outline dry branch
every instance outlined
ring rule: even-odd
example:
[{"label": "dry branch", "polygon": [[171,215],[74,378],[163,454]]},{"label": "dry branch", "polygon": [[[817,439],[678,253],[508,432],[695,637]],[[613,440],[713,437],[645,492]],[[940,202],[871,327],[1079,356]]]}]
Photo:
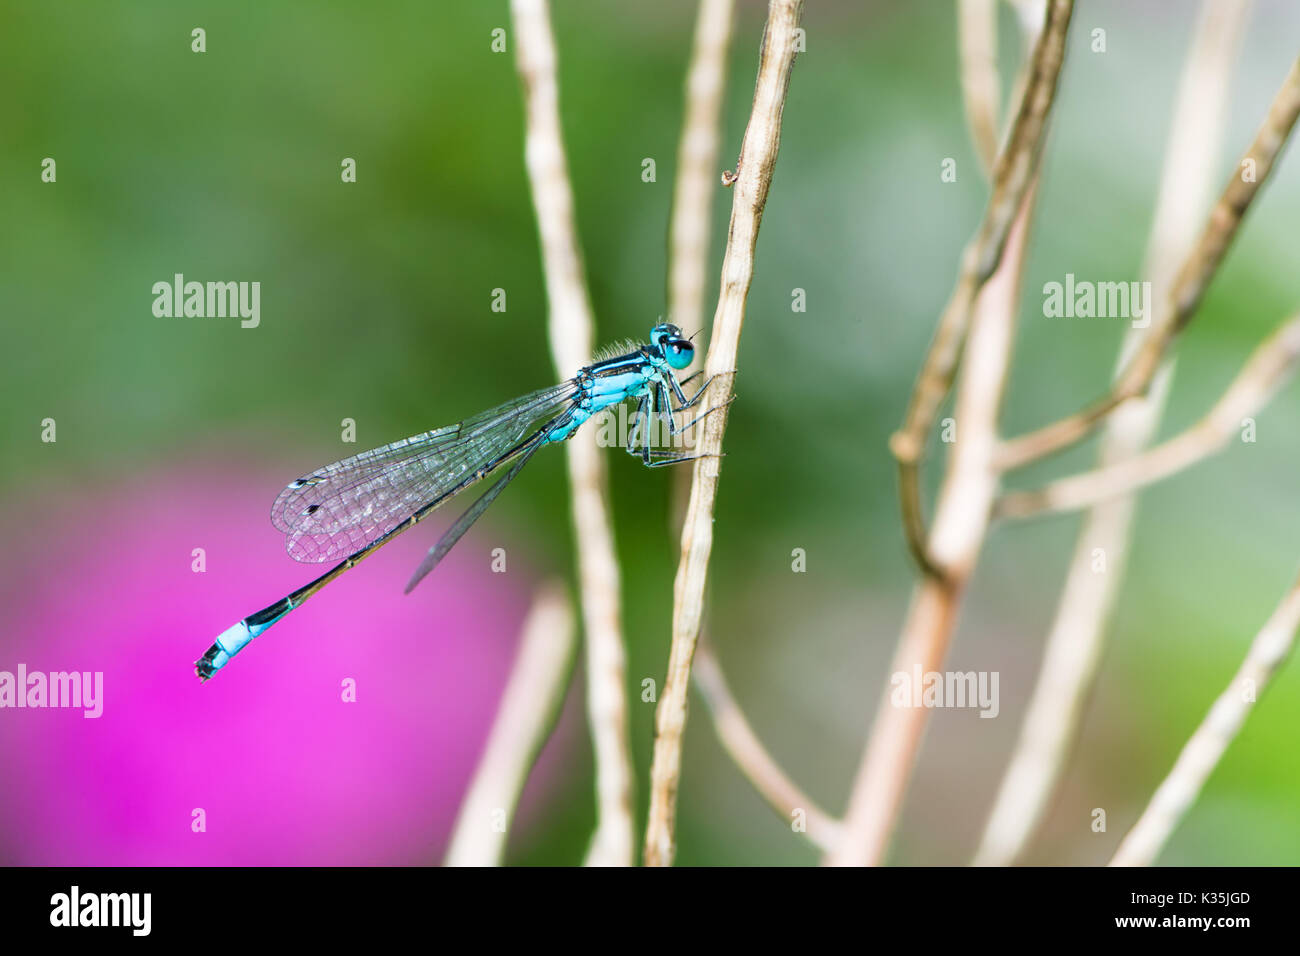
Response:
[{"label": "dry branch", "polygon": [[967,122],[981,167],[986,177],[991,176],[998,152],[998,125],[997,120],[1000,89],[997,61],[997,24],[998,0],[958,0],[958,36],[963,98]]},{"label": "dry branch", "polygon": [[[578,574],[585,635],[588,705],[596,768],[597,825],[587,859],[589,865],[631,865],[634,861],[632,806],[632,767],[628,743],[626,660],[620,619],[619,574],[605,492],[605,464],[593,431],[580,432],[566,443],[578,553]],[[553,358],[560,375],[567,376],[591,360],[595,328],[574,224],[573,201],[561,135],[555,47],[545,0],[511,0],[515,50],[525,97],[525,156],[540,232],[549,308],[549,336]]]},{"label": "dry branch", "polygon": [[701,0],[686,85],[685,116],[679,146],[670,232],[668,303],[670,320],[692,334],[702,326],[705,294],[712,200],[716,189],[720,119],[725,89],[727,60],[735,0]]},{"label": "dry branch", "polygon": [[830,851],[839,837],[840,825],[795,784],[780,767],[758,738],[729,690],[719,664],[705,643],[698,648],[695,656],[693,674],[696,688],[708,708],[721,743],[736,765],[760,795],[787,825],[791,824],[793,815],[801,811],[807,829],[802,833],[815,846],[824,851]]},{"label": "dry branch", "polygon": [[[444,863],[448,866],[499,866],[516,806],[531,767],[555,723],[571,676],[576,637],[572,609],[562,584],[556,581],[540,589],[523,627],[517,656],[484,751],[459,813]],[[499,813],[504,820],[493,819]]]},{"label": "dry branch", "polygon": [[[1021,277],[1036,186],[1036,164],[1042,141],[1026,148],[1026,138],[1042,137],[1041,124],[1036,134],[1031,127],[1044,122],[1060,66],[1069,10],[1050,6],[1047,13],[1066,18],[1050,24],[1031,10],[1021,10],[1020,22],[1026,55],[1013,87],[1019,106],[999,168],[1019,162],[1006,158],[1016,152],[1035,165],[992,274],[982,281],[970,307],[970,342],[956,358],[963,368],[955,415],[957,430],[926,551],[946,573],[926,573],[917,586],[893,662],[893,672],[934,671],[943,665],[964,591],[982,548],[1000,476],[992,461],[998,446],[998,417],[1013,345]],[[922,708],[896,707],[885,692],[851,794],[841,842],[825,859],[831,865],[877,864],[884,859],[929,714]],[[1060,47],[1044,44],[1044,32],[1053,30]],[[1026,113],[1040,118],[1026,121]]]},{"label": "dry branch", "polygon": [[[692,56],[686,83],[685,115],[679,148],[669,253],[669,314],[675,323],[691,331],[702,327],[711,204],[717,181],[719,132],[734,0],[702,0],[697,20]],[[804,836],[824,850],[839,825],[808,799],[780,768],[757,737],[730,692],[718,663],[702,639],[696,653],[692,674],[697,691],[703,699],[722,746],[758,792],[785,821],[796,808],[805,811],[807,827]],[[673,474],[680,500],[673,513],[684,519],[691,476],[680,469]]]},{"label": "dry branch", "polygon": [[995,166],[990,201],[978,230],[962,254],[956,287],[943,313],[910,400],[902,427],[892,437],[889,445],[899,464],[899,495],[908,548],[927,575],[941,578],[948,572],[930,554],[921,500],[920,468],[931,429],[956,376],[978,292],[998,268],[1011,226],[1021,207],[1035,170],[1064,58],[1066,36],[1073,8],[1073,0],[1049,0],[1046,23],[1034,49],[1024,93],[1007,142]]},{"label": "dry branch", "polygon": [[[954,415],[958,430],[936,510],[930,548],[949,573],[943,579],[927,574],[919,581],[891,667],[891,674],[940,671],[953,632],[962,597],[983,545],[1000,475],[993,466],[1000,406],[1012,350],[1029,222],[1036,191],[1032,185],[1012,229],[999,267],[984,285],[976,303]],[[896,706],[887,685],[854,784],[839,842],[825,860],[830,865],[876,865],[883,862],[930,712],[922,706]]]},{"label": "dry branch", "polygon": [[1239,163],[1209,217],[1197,243],[1173,283],[1163,321],[1143,341],[1109,393],[1077,413],[1004,443],[998,462],[1003,469],[1014,469],[1055,453],[1085,438],[1104,418],[1125,401],[1144,396],[1174,339],[1189,323],[1238,230],[1245,213],[1270,174],[1300,114],[1300,60],[1295,62],[1276,96],[1254,142]]},{"label": "dry branch", "polygon": [[1114,866],[1144,866],[1153,863],[1174,829],[1193,803],[1226,750],[1240,730],[1258,698],[1292,650],[1300,620],[1300,581],[1296,582],[1253,641],[1241,667],[1182,750],[1174,766],[1135,825],[1124,838],[1110,864]]},{"label": "dry branch", "polygon": [[[671,865],[675,851],[675,816],[690,672],[703,612],[703,596],[712,542],[713,505],[716,498],[722,441],[728,419],[725,406],[701,422],[702,434],[698,445],[687,515],[683,530],[681,559],[675,583],[672,643],[667,674],[656,714],[656,730],[645,852],[646,865]],[[771,0],[751,115],[742,146],[719,294],[705,372],[717,376],[717,394],[728,394],[733,379],[748,290],[752,279],[754,250],[778,152],[782,114],[795,54],[796,36],[803,0]]]},{"label": "dry branch", "polygon": [[1300,315],[1287,321],[1259,346],[1222,398],[1200,422],[1180,434],[1139,455],[1083,474],[1054,481],[1041,489],[1008,493],[999,501],[996,514],[1003,517],[1017,517],[1074,510],[1108,500],[1160,481],[1221,450],[1232,438],[1240,434],[1243,420],[1258,413],[1290,376],[1300,358]]},{"label": "dry branch", "polygon": [[[1021,854],[1042,818],[1065,765],[1095,679],[1105,640],[1107,623],[1123,578],[1135,501],[1123,497],[1092,508],[1082,524],[1018,738],[974,859],[974,866],[1009,865]],[[1216,159],[1225,119],[1230,73],[1251,0],[1205,0],[1181,80],[1160,180],[1161,184],[1142,272],[1152,283],[1154,302],[1161,303],[1213,197]],[[1171,356],[1144,399],[1132,401],[1107,419],[1098,460],[1104,465],[1125,460],[1144,450],[1157,430],[1174,368]],[[1117,363],[1116,375],[1151,328],[1129,327]],[[1094,573],[1095,549],[1107,554],[1107,574]]]}]

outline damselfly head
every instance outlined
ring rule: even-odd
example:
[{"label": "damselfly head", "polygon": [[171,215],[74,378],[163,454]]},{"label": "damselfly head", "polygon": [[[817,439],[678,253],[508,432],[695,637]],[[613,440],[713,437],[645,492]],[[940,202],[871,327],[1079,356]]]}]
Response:
[{"label": "damselfly head", "polygon": [[651,344],[659,349],[664,358],[674,370],[683,370],[693,362],[694,347],[688,339],[683,336],[680,327],[665,323],[653,327],[650,337]]}]

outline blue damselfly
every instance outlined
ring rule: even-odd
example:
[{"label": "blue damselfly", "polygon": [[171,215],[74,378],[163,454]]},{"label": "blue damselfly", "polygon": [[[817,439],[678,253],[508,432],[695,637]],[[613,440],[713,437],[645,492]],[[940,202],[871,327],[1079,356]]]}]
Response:
[{"label": "blue damselfly", "polygon": [[662,416],[671,434],[692,427],[703,415],[678,426],[673,415],[697,405],[712,380],[707,380],[689,400],[680,387],[696,377],[676,378],[693,361],[694,347],[675,325],[661,324],[651,329],[650,342],[585,367],[569,380],[503,404],[458,423],[401,440],[320,468],[290,483],[272,504],[272,524],[286,535],[287,552],[299,562],[320,563],[342,558],[341,562],[317,579],[225,630],[195,664],[197,675],[207,681],[246,645],[346,571],[450,500],[506,465],[511,467],[441,536],[405,585],[408,594],[442,559],[541,447],[566,439],[595,414],[632,398],[639,402],[625,449],[651,468],[694,459],[651,447],[651,417]]}]

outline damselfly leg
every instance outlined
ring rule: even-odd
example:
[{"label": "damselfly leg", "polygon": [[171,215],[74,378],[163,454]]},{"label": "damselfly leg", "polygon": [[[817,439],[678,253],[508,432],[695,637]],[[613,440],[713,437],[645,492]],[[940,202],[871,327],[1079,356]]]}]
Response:
[{"label": "damselfly leg", "polygon": [[[625,449],[629,454],[640,458],[646,467],[659,467],[691,461],[700,457],[720,457],[714,454],[700,455],[681,455],[674,449],[654,449],[651,422],[654,417],[664,422],[670,437],[687,432],[709,415],[733,401],[734,396],[698,415],[688,422],[678,425],[675,415],[696,406],[704,395],[715,376],[710,376],[691,398],[687,399],[674,378],[669,378],[670,385],[658,382],[641,398],[634,414],[634,423]],[[681,398],[675,409],[672,403],[673,393]],[[701,373],[696,373],[683,380],[685,384]]]}]

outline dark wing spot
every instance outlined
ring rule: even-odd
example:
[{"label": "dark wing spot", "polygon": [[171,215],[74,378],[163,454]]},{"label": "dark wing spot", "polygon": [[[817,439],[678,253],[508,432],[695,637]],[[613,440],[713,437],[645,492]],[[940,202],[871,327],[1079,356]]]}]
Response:
[{"label": "dark wing spot", "polygon": [[318,504],[312,504],[303,512],[303,516],[311,516],[319,510],[321,506]]}]

